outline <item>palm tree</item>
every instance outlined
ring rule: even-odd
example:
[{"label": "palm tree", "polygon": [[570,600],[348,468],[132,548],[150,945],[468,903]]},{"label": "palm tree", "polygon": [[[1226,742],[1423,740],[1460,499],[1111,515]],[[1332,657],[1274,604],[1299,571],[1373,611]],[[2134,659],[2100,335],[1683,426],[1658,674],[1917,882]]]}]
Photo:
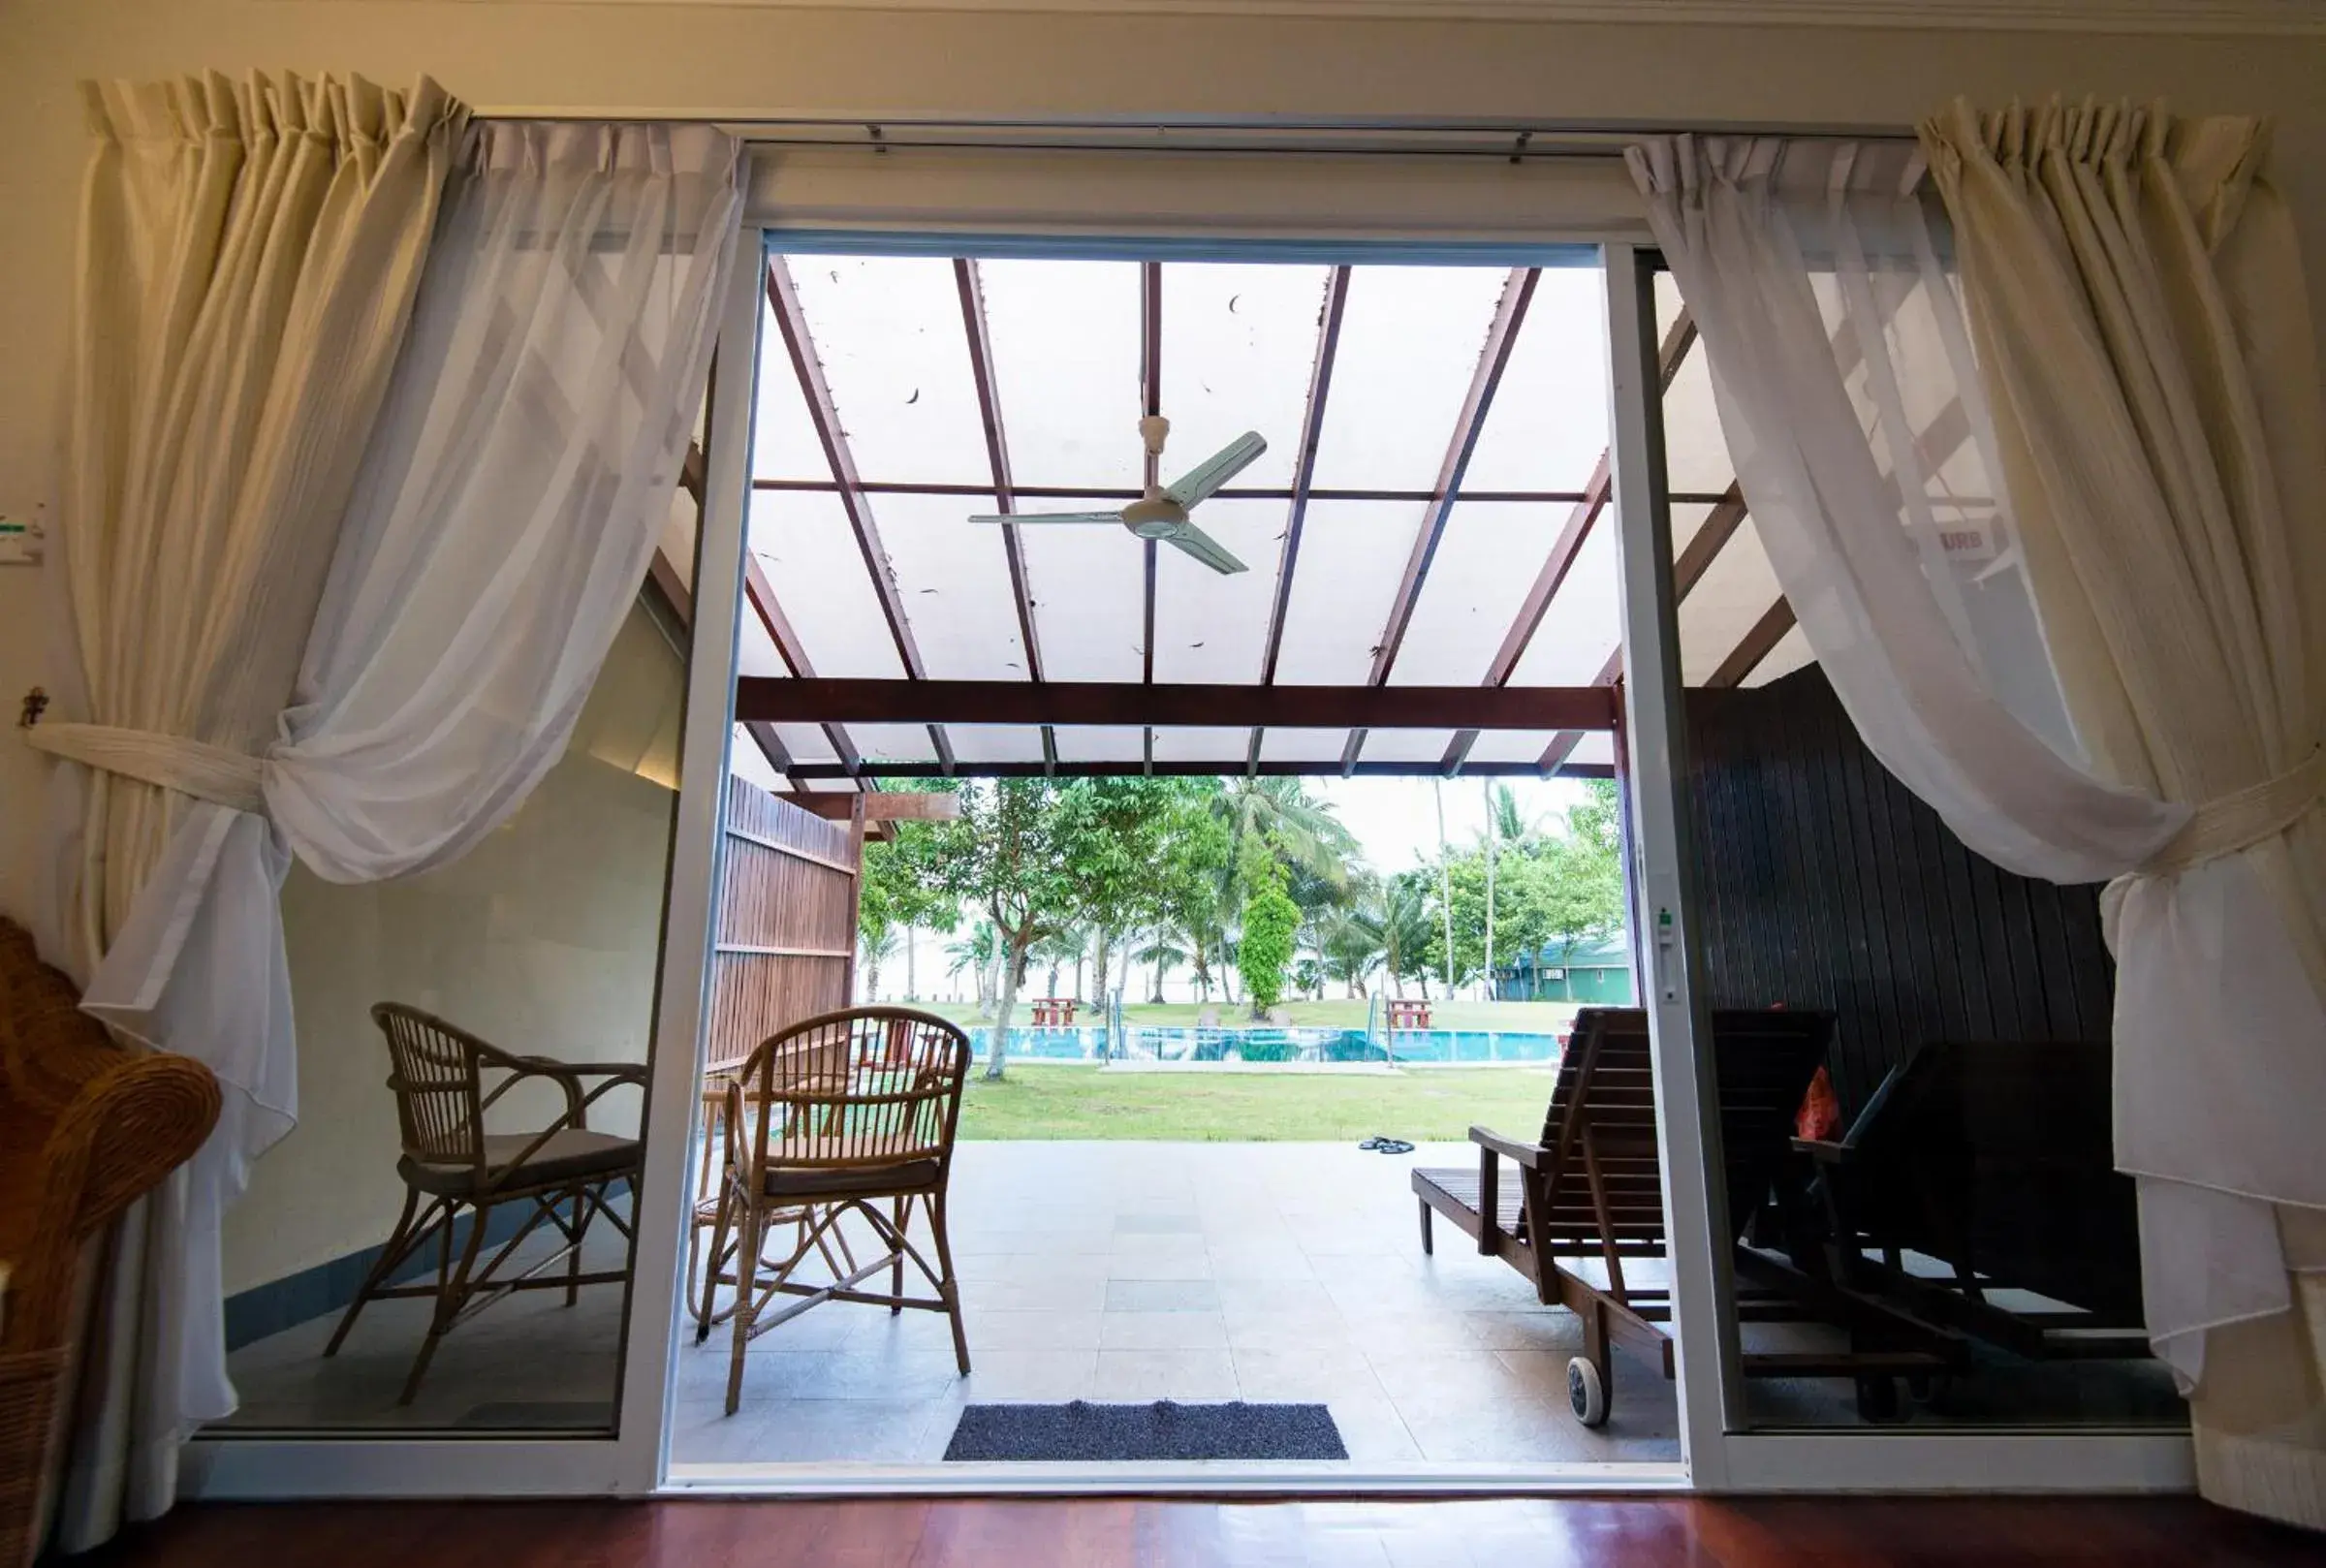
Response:
[{"label": "palm tree", "polygon": [[1426,999],[1430,954],[1436,937],[1422,878],[1410,873],[1391,878],[1379,892],[1379,920],[1384,966],[1398,994],[1402,995],[1400,981],[1409,976],[1419,976]]},{"label": "palm tree", "polygon": [[973,925],[968,933],[947,945],[944,951],[949,961],[948,976],[958,976],[965,969],[972,971],[977,1012],[984,1017],[990,1006],[989,975],[999,949],[997,934],[990,922],[980,921]]},{"label": "palm tree", "polygon": [[1345,983],[1350,999],[1365,996],[1364,980],[1381,961],[1384,950],[1384,930],[1374,901],[1369,896],[1362,901],[1336,906],[1324,912],[1314,924],[1316,950],[1328,972]]},{"label": "palm tree", "polygon": [[1342,888],[1348,884],[1352,863],[1362,859],[1362,848],[1329,801],[1310,794],[1305,780],[1295,776],[1242,776],[1226,779],[1213,806],[1230,825],[1232,839],[1229,866],[1236,867],[1248,837],[1262,834],[1295,870]]},{"label": "palm tree", "polygon": [[876,940],[867,936],[860,936],[862,989],[862,1000],[866,1003],[877,1002],[880,996],[880,973],[883,960],[896,955],[903,945],[904,933],[898,926],[891,925]]},{"label": "palm tree", "polygon": [[1152,992],[1149,999],[1153,1004],[1165,1003],[1164,981],[1171,966],[1186,960],[1188,953],[1170,942],[1170,932],[1159,927],[1155,932],[1152,941],[1134,956],[1140,960],[1153,965]]}]

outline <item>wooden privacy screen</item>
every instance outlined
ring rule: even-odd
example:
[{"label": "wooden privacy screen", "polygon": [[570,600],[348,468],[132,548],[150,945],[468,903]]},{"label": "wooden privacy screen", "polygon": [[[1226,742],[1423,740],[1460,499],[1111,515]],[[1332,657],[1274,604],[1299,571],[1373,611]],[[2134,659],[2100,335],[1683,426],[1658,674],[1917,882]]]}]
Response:
[{"label": "wooden privacy screen", "polygon": [[1833,1011],[1838,1022],[1828,1058],[1845,1116],[1853,1116],[1886,1073],[1925,1041],[2108,1041],[2114,976],[2101,935],[2096,886],[2061,887],[2013,876],[1972,852],[1865,748],[1821,673],[1813,666],[1759,688],[1688,690],[1691,776],[1709,1006],[1737,1009],[1780,1004]]},{"label": "wooden privacy screen", "polygon": [[738,778],[729,779],[707,1072],[716,1073],[739,1066],[762,1041],[802,1019],[850,1005],[864,826],[861,795],[848,821],[830,821]]}]

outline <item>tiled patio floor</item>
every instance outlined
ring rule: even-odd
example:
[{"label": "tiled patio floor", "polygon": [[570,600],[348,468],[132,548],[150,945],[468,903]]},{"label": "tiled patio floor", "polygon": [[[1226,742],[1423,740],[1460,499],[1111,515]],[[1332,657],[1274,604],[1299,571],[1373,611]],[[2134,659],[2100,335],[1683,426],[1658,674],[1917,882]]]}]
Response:
[{"label": "tiled patio floor", "polygon": [[1621,1361],[1613,1419],[1597,1433],[1581,1428],[1565,1406],[1565,1364],[1580,1340],[1573,1315],[1539,1305],[1525,1281],[1442,1226],[1435,1258],[1422,1256],[1407,1174],[1414,1163],[1467,1164],[1476,1152],[1463,1145],[1385,1157],[1344,1145],[1107,1143],[964,1144],[958,1152],[951,1207],[974,1371],[958,1375],[943,1316],[832,1302],[766,1333],[750,1348],[739,1413],[722,1415],[730,1343],[724,1332],[681,1348],[672,1458],[681,1464],[821,1460],[905,1462],[940,1459],[963,1403],[1003,1400],[1292,1400],[1327,1402],[1357,1463],[1677,1460],[1674,1390],[1643,1363]]}]

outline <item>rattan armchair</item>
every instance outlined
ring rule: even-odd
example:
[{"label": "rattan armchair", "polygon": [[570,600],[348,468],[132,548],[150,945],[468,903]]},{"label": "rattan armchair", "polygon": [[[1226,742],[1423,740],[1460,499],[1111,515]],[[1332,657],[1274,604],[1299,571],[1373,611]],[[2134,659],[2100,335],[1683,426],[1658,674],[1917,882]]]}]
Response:
[{"label": "rattan armchair", "polygon": [[[733,1340],[726,1411],[738,1410],[749,1340],[816,1306],[835,1301],[946,1312],[959,1366],[966,1376],[970,1362],[947,1234],[946,1197],[961,1098],[972,1052],[966,1034],[940,1017],[913,1010],[871,1006],[810,1017],[760,1045],[727,1085],[727,1154],[706,1289],[731,1281]],[[884,1251],[858,1265],[839,1232],[841,1220],[860,1215]],[[776,1261],[762,1255],[773,1228],[788,1223],[797,1227],[797,1242]],[[908,1238],[916,1207],[927,1216],[935,1264]],[[936,1291],[933,1299],[904,1295],[908,1260]],[[818,1282],[797,1277],[812,1257],[825,1261],[833,1277]],[[885,1269],[891,1275],[886,1293],[860,1288]]]},{"label": "rattan armchair", "polygon": [[[631,1268],[584,1273],[581,1249],[591,1221],[600,1216],[633,1241],[633,1228],[608,1204],[613,1184],[627,1181],[635,1202],[644,1165],[642,1141],[589,1129],[587,1109],[615,1088],[647,1082],[644,1064],[582,1064],[510,1053],[424,1011],[385,1002],[370,1011],[387,1039],[392,1064],[388,1085],[396,1096],[402,1149],[397,1171],[408,1188],[401,1215],[323,1354],[334,1356],[368,1301],[432,1296],[435,1313],[397,1402],[410,1404],[444,1335],[516,1290],[562,1289],[573,1305],[582,1285],[626,1282]],[[539,1080],[560,1088],[566,1109],[544,1128],[507,1133],[487,1131],[487,1113],[512,1087]],[[560,1234],[565,1244],[510,1278],[499,1271],[545,1222]],[[494,1208],[511,1204],[531,1205],[520,1227],[479,1268]],[[432,1239],[439,1254],[433,1281],[408,1285],[391,1283],[399,1269]],[[469,1220],[464,1240],[455,1239],[463,1215]],[[584,1093],[582,1080],[603,1081]]]},{"label": "rattan armchair", "polygon": [[79,1329],[76,1308],[98,1250],[88,1243],[126,1208],[197,1150],[216,1122],[222,1098],[211,1070],[185,1056],[122,1049],[85,1013],[69,979],[39,961],[27,933],[0,918],[0,1568],[31,1563],[59,1462],[64,1400]]}]

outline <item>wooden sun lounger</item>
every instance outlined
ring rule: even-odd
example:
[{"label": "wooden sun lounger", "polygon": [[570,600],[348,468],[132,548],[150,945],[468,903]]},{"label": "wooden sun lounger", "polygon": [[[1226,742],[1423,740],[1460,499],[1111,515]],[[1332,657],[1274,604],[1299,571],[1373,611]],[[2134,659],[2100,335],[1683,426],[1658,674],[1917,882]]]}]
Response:
[{"label": "wooden sun lounger", "polygon": [[[1933,1042],[1888,1075],[1842,1141],[1796,1143],[1818,1161],[1830,1228],[1828,1244],[1835,1275],[1903,1301],[1919,1314],[2031,1359],[2111,1359],[2146,1357],[2135,1184],[2113,1168],[2110,1051],[2105,1044],[2047,1042]],[[2030,1293],[2056,1304],[2008,1306],[1991,1298],[2011,1291]],[[1944,1270],[1910,1268],[1909,1253]]]},{"label": "wooden sun lounger", "polygon": [[[1539,1145],[1472,1128],[1481,1155],[1477,1169],[1418,1169],[1412,1173],[1425,1252],[1432,1249],[1432,1215],[1441,1215],[1475,1241],[1480,1254],[1501,1258],[1535,1284],[1539,1301],[1574,1310],[1583,1321],[1586,1349],[1568,1366],[1570,1404],[1586,1427],[1604,1423],[1613,1398],[1611,1344],[1623,1345],[1674,1376],[1669,1289],[1626,1280],[1624,1264],[1665,1258],[1664,1210],[1647,1023],[1641,1010],[1587,1008],[1579,1013],[1559,1068]],[[1895,1377],[1930,1375],[1962,1360],[1958,1336],[1741,1244],[1735,1249],[1738,1316],[1744,1321],[1807,1321],[1842,1325],[1851,1333],[1847,1350],[1744,1354],[1746,1375],[1855,1378],[1863,1414],[1883,1417],[1896,1412]],[[1832,1018],[1813,1012],[1719,1011],[1713,1016],[1728,1218],[1740,1236],[1786,1173],[1794,1115],[1827,1046]],[[1505,1186],[1502,1161],[1516,1168]]]}]

